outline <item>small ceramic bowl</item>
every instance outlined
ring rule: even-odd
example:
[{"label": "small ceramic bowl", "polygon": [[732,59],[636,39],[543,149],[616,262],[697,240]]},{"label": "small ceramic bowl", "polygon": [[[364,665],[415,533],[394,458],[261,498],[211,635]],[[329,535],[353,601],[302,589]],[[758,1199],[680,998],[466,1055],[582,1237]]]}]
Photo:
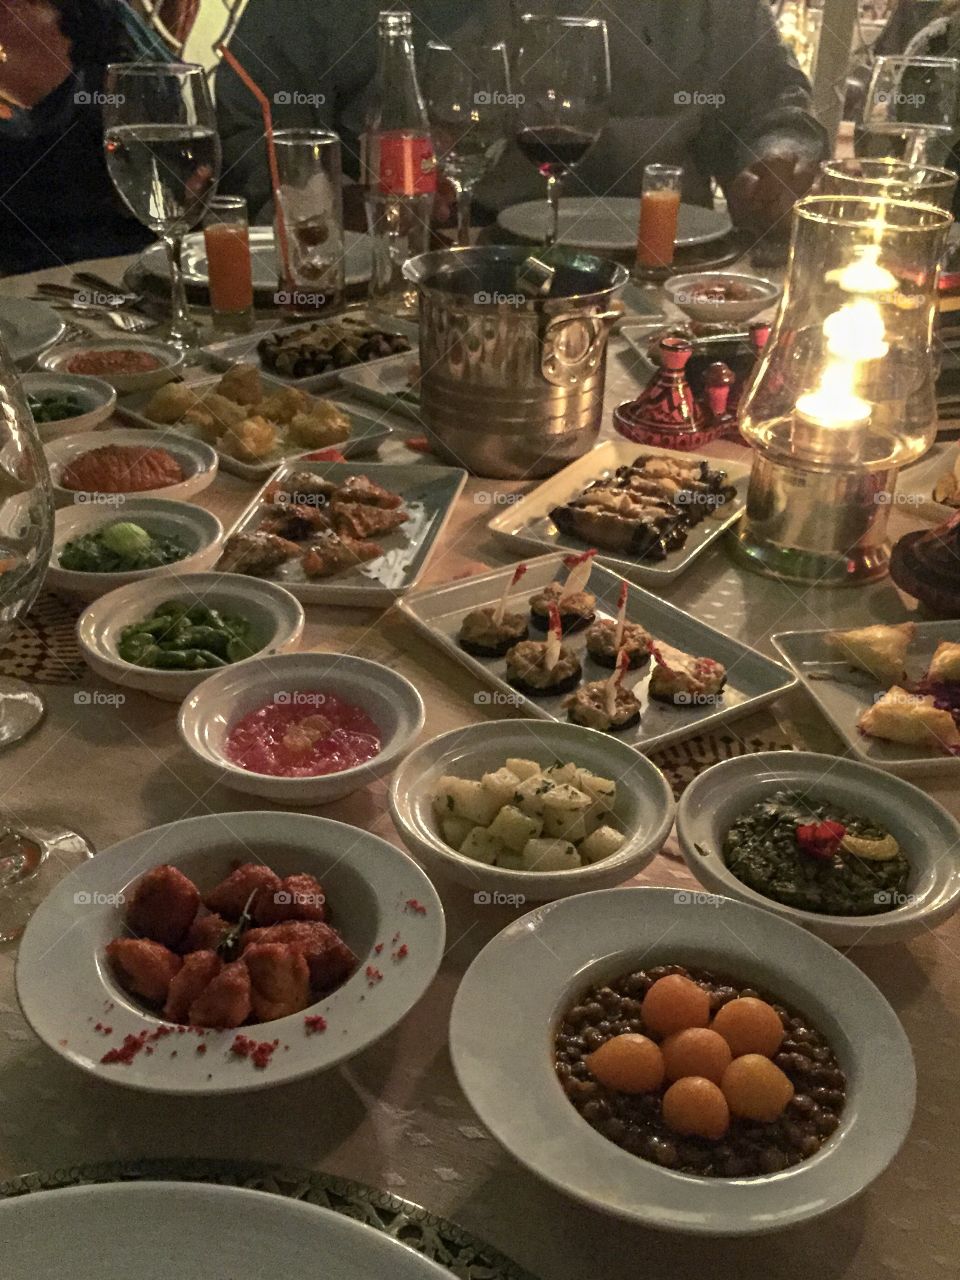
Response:
[{"label": "small ceramic bowl", "polygon": [[738,322],[748,321],[777,302],[782,291],[780,286],[766,278],[733,272],[705,272],[672,276],[664,282],[663,289],[670,300],[694,321],[709,323]]},{"label": "small ceramic bowl", "polygon": [[126,351],[153,356],[158,362],[157,366],[148,370],[126,373],[105,371],[95,375],[113,386],[118,394],[123,395],[141,391],[153,390],[176,377],[184,365],[184,355],[173,347],[155,340],[119,336],[115,339],[92,339],[88,341],[54,346],[40,356],[39,363],[44,370],[56,373],[71,373],[70,364],[80,353]]},{"label": "small ceramic bowl", "polygon": [[53,421],[36,423],[39,439],[45,443],[78,433],[89,432],[110,416],[115,407],[117,395],[113,385],[101,379],[83,375],[51,373],[27,373],[21,377],[21,387],[26,396],[40,400],[71,396],[81,405],[81,411],[73,416]]},{"label": "small ceramic bowl", "polygon": [[64,470],[76,459],[89,451],[111,445],[162,449],[172,455],[180,465],[184,479],[178,483],[155,489],[135,491],[129,494],[106,494],[121,510],[124,500],[147,498],[183,501],[206,489],[216,477],[219,459],[215,450],[209,445],[171,430],[162,433],[126,428],[119,428],[67,436],[47,444],[44,450],[49,466],[57,507],[96,501],[98,495],[62,487],[60,481]]},{"label": "small ceramic bowl", "polygon": [[269,581],[233,574],[197,573],[181,584],[165,578],[133,582],[103,596],[88,606],[78,621],[78,640],[86,662],[95,673],[120,686],[138,690],[167,701],[181,702],[195,686],[221,668],[197,671],[158,670],[129,663],[121,657],[117,649],[124,628],[143,621],[162,603],[172,600],[205,605],[223,613],[244,618],[250,625],[250,644],[257,649],[256,658],[296,649],[304,627],[304,609],[290,592]]},{"label": "small ceramic bowl", "polygon": [[[194,756],[228,787],[282,804],[321,805],[343,797],[390,772],[411,747],[424,725],[424,708],[420,695],[410,682],[382,664],[344,654],[310,652],[254,659],[220,670],[201,683],[184,702],[179,715],[180,738]],[[294,701],[299,693],[321,692],[360,706],[380,729],[383,749],[369,762],[337,772],[307,777],[284,777],[252,772],[231,762],[224,753],[231,728],[246,714],[270,702]]]}]

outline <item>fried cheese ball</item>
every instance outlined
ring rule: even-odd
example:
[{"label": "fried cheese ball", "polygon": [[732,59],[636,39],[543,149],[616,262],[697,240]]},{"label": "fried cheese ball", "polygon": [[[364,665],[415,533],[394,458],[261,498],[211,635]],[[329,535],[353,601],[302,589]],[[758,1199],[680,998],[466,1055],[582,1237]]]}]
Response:
[{"label": "fried cheese ball", "polygon": [[184,383],[169,382],[158,389],[148,402],[144,410],[144,415],[152,421],[167,425],[179,422],[189,410],[194,408],[199,398],[197,392]]},{"label": "fried cheese ball", "polygon": [[249,972],[251,983],[251,999],[254,1018],[259,1022],[266,1022],[300,1012],[311,1004],[309,968],[302,951],[294,945],[278,943],[267,943],[248,947],[242,956]]},{"label": "fried cheese ball", "polygon": [[296,920],[311,921],[324,921],[327,917],[326,899],[322,885],[313,877],[305,873],[284,877],[277,893],[259,895],[253,917],[258,925],[268,926]]},{"label": "fried cheese ball", "polygon": [[181,958],[159,943],[148,939],[118,938],[110,942],[106,948],[106,953],[120,984],[127,993],[139,996],[153,1004],[163,1005],[167,998],[170,985],[182,965]]},{"label": "fried cheese ball", "polygon": [[290,921],[277,925],[245,931],[242,938],[244,955],[248,947],[264,943],[287,943],[293,945],[303,953],[309,967],[311,983],[315,991],[324,992],[332,990],[348,978],[356,966],[356,956],[335,930],[320,921]]},{"label": "fried cheese ball", "polygon": [[189,1008],[189,1021],[191,1025],[220,1029],[230,1029],[242,1025],[250,1015],[252,1009],[251,998],[251,983],[248,969],[241,960],[227,965],[206,986]]},{"label": "fried cheese ball", "polygon": [[313,412],[296,414],[289,425],[288,438],[293,442],[308,448],[321,448],[342,442],[348,438],[351,430],[350,423],[345,415],[335,410],[333,414],[320,414]]},{"label": "fried cheese ball", "polygon": [[223,966],[220,957],[210,950],[200,950],[186,956],[179,970],[170,982],[163,1010],[163,1015],[171,1021],[183,1023],[187,1021],[191,1007],[215,977],[219,975]]},{"label": "fried cheese ball", "polygon": [[160,865],[150,870],[137,882],[126,912],[126,922],[131,931],[140,937],[150,939],[172,949],[179,945],[193,922],[200,904],[200,894],[193,882],[174,866]]},{"label": "fried cheese ball", "polygon": [[222,449],[237,459],[245,461],[259,461],[274,450],[278,442],[278,431],[276,426],[261,416],[255,416],[246,419],[232,427],[222,435],[219,442]]},{"label": "fried cheese ball", "polygon": [[297,414],[311,412],[313,398],[305,393],[293,387],[284,387],[273,392],[257,405],[259,415],[276,423],[289,424]]},{"label": "fried cheese ball", "polygon": [[255,914],[262,899],[275,896],[281,889],[281,880],[270,868],[258,863],[246,863],[237,868],[204,897],[204,903],[211,912],[219,913],[225,920],[238,921],[250,901],[249,913]]},{"label": "fried cheese ball", "polygon": [[263,397],[263,388],[259,370],[253,365],[241,363],[234,366],[226,372],[217,387],[218,394],[238,405],[248,407],[259,405]]}]

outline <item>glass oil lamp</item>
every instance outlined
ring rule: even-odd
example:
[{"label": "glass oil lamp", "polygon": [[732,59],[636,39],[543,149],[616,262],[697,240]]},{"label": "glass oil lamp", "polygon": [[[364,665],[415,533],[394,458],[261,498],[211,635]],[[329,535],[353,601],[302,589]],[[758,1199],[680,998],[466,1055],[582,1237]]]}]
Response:
[{"label": "glass oil lamp", "polygon": [[754,569],[792,581],[830,585],[854,584],[886,574],[891,550],[885,528],[899,469],[923,455],[936,434],[935,368],[931,349],[938,266],[945,247],[951,216],[933,205],[871,197],[827,195],[805,198],[795,208],[787,283],[776,323],[740,405],[742,435],[756,449],[745,514],[738,531],[739,556]]}]

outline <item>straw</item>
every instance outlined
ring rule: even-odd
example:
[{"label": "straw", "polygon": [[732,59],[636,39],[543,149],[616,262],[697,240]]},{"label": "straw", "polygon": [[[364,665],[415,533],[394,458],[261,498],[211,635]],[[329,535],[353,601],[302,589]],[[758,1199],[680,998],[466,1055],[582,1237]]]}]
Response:
[{"label": "straw", "polygon": [[285,282],[289,287],[293,286],[293,276],[290,265],[287,234],[280,192],[281,186],[275,146],[271,107],[267,97],[225,44],[221,44],[217,47],[219,52],[259,103],[263,114],[264,130],[275,206],[276,224],[280,242],[279,247]]}]

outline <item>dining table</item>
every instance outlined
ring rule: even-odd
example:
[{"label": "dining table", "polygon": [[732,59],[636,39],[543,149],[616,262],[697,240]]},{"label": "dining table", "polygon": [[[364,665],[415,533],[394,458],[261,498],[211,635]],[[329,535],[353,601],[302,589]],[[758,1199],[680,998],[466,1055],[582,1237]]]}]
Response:
[{"label": "dining table", "polygon": [[[151,1095],[103,1082],[80,1072],[38,1041],[19,1010],[15,985],[16,943],[0,948],[0,1191],[167,1168],[261,1185],[279,1182],[360,1190],[424,1223],[451,1222],[490,1248],[497,1262],[450,1262],[460,1280],[588,1280],[639,1272],[667,1280],[769,1276],[781,1280],[947,1280],[960,1258],[960,1211],[956,1175],[960,1130],[956,1083],[960,1046],[960,915],[902,944],[852,947],[847,954],[888,999],[907,1032],[917,1064],[917,1105],[909,1137],[889,1168],[855,1200],[816,1220],[757,1236],[713,1238],[638,1226],[566,1198],[507,1155],[474,1115],[456,1080],[448,1049],[448,1020],[458,984],[480,949],[527,907],[477,901],[469,888],[437,880],[447,919],[446,950],[437,976],[422,999],[391,1033],[335,1070],[255,1093],[205,1097]],[[0,673],[37,683],[48,708],[39,729],[0,756],[0,803],[3,815],[41,828],[77,830],[99,851],[148,828],[197,815],[263,809],[267,803],[212,782],[177,738],[176,705],[102,682],[84,664],[74,635],[78,605],[46,593],[0,651]],[[917,617],[918,605],[888,579],[847,588],[802,587],[752,573],[733,561],[729,533],[712,544],[681,577],[655,589],[663,599],[773,658],[772,634],[791,629],[855,626]],[[320,605],[307,605],[302,649],[355,654],[385,664],[414,682],[427,708],[422,740],[462,726],[518,714],[492,700],[470,671],[424,638],[398,610]],[[800,686],[772,706],[653,753],[678,795],[699,772],[730,756],[780,749],[843,755],[849,751]],[[469,477],[419,585],[435,585],[515,562],[519,555],[487,530],[490,519],[535,484]],[[387,809],[388,778],[314,811],[403,845]],[[646,383],[650,371],[617,333],[609,343],[602,439],[613,438],[612,410]],[[255,486],[221,470],[212,486],[192,499],[230,526],[253,497]],[[653,861],[631,883],[696,888],[673,834]],[[425,459],[412,419],[379,410],[394,429],[379,460],[418,467]],[[960,817],[960,771],[944,769],[910,779]],[[70,266],[0,281],[3,296],[30,297],[40,280],[69,284]],[[925,522],[910,504],[894,504],[890,517],[893,538]],[[704,450],[718,460],[750,462],[746,445],[724,438]],[[77,264],[120,283],[129,258]],[[116,332],[92,312],[79,320],[100,337]],[[517,1079],[515,1107],[538,1105]]]}]

